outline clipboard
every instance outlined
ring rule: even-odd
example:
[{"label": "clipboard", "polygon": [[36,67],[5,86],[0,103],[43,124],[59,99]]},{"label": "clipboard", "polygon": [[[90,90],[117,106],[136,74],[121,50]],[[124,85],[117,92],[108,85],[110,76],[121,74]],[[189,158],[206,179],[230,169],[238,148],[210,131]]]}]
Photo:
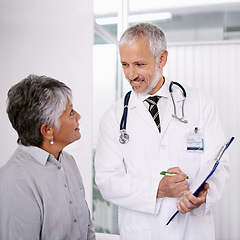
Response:
[{"label": "clipboard", "polygon": [[[215,160],[215,163],[212,168],[212,163],[205,166],[197,176],[194,180],[190,187],[190,192],[192,192],[194,196],[197,196],[201,188],[204,184],[212,175],[215,171],[219,164],[219,162],[222,157],[224,153],[230,145],[234,139],[234,137],[231,137],[231,138],[220,150]],[[179,212],[177,209],[171,216],[166,224],[167,225],[176,217]]]}]

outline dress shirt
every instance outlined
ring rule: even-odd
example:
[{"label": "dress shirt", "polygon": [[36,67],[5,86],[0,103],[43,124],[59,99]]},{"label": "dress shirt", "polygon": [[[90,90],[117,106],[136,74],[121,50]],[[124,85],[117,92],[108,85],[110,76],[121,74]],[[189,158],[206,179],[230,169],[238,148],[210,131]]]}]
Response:
[{"label": "dress shirt", "polygon": [[92,229],[92,224],[88,207],[85,198],[85,194],[81,176],[75,161],[73,157],[64,151],[60,153],[59,161],[54,158],[51,154],[37,147],[20,145],[10,159],[0,170],[0,240],[7,240],[81,240],[95,240],[95,235]]},{"label": "dress shirt", "polygon": [[143,102],[147,109],[149,108],[149,104],[145,101],[148,97],[159,96],[160,96],[160,98],[157,104],[158,110],[159,111],[160,125],[163,120],[165,110],[166,102],[167,98],[168,100],[169,93],[168,89],[168,85],[165,79],[165,81],[163,85],[159,90],[159,91],[152,95],[146,94],[139,94],[137,95],[139,99]]}]

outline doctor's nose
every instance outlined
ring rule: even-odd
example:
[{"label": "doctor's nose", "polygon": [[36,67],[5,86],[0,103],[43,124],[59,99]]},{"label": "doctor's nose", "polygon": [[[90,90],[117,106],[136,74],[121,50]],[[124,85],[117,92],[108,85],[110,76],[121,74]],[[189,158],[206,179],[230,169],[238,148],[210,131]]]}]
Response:
[{"label": "doctor's nose", "polygon": [[128,74],[128,78],[129,80],[133,80],[137,78],[138,77],[138,73],[137,72],[134,68],[130,68]]}]

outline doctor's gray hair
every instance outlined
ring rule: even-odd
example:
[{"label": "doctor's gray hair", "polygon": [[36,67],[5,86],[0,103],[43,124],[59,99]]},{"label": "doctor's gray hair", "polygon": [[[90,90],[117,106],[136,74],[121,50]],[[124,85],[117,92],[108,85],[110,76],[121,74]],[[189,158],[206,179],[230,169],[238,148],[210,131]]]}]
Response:
[{"label": "doctor's gray hair", "polygon": [[165,35],[163,31],[158,27],[150,23],[141,23],[134,25],[125,30],[119,42],[119,46],[128,43],[128,44],[132,44],[140,38],[140,37],[144,37],[149,43],[149,47],[156,60],[162,53],[162,51],[167,49],[167,45]]},{"label": "doctor's gray hair", "polygon": [[29,75],[29,76],[10,88],[8,93],[7,106],[7,111],[9,119],[13,127],[18,133],[18,142],[26,146],[34,146],[41,147],[43,140],[40,128],[44,124],[55,127],[58,131],[60,127],[59,119],[65,110],[68,102],[72,100],[72,93],[70,88],[63,83],[50,77],[33,75]]}]

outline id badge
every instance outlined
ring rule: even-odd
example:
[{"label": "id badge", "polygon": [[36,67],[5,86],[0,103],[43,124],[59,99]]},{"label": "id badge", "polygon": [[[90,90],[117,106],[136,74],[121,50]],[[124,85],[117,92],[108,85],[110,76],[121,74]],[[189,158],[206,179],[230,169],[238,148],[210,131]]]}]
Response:
[{"label": "id badge", "polygon": [[192,131],[194,132],[190,132],[186,137],[186,141],[187,151],[192,152],[203,152],[204,150],[204,142],[203,135],[200,133],[198,128],[197,127]]}]

